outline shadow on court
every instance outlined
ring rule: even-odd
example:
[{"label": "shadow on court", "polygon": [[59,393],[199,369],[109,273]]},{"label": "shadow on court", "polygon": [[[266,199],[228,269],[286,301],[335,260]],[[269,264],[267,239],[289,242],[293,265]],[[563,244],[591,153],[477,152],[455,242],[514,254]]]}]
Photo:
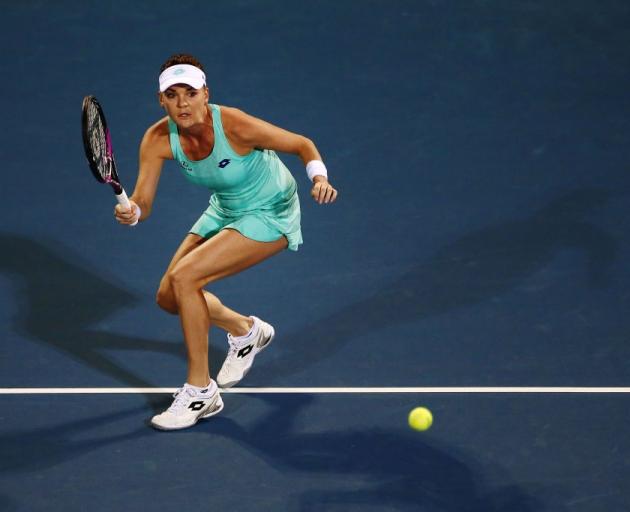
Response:
[{"label": "shadow on court", "polygon": [[[609,279],[609,270],[616,254],[616,242],[610,235],[587,220],[588,214],[605,205],[614,194],[610,191],[592,188],[579,190],[561,197],[528,217],[474,232],[442,248],[430,259],[411,269],[375,294],[343,308],[331,316],[303,327],[299,331],[282,336],[285,355],[273,363],[259,362],[255,368],[266,373],[267,383],[301,371],[338,351],[347,341],[389,326],[446,313],[457,308],[482,302],[514,289],[530,276],[544,268],[564,249],[582,250],[586,257],[585,275],[592,287],[605,286]],[[20,307],[16,322],[17,329],[37,341],[48,345],[128,386],[135,387],[152,387],[150,383],[108,358],[104,350],[144,350],[184,357],[183,345],[97,330],[94,326],[121,309],[132,305],[138,300],[127,291],[86,269],[63,259],[57,251],[41,243],[16,235],[1,234],[0,271],[20,287]],[[146,399],[157,410],[165,405],[164,397],[147,394]],[[224,356],[211,346],[211,361],[220,361]]]},{"label": "shadow on court", "polygon": [[[134,387],[150,387],[154,385],[119,365],[105,354],[105,350],[140,350],[160,352],[184,359],[183,345],[98,330],[95,326],[115,313],[136,303],[137,299],[126,290],[106,280],[87,269],[72,263],[59,256],[60,252],[41,243],[16,235],[0,234],[0,247],[4,248],[0,256],[0,272],[14,282],[19,292],[15,296],[20,308],[14,323],[17,331],[40,343],[47,345],[127,386]],[[163,396],[147,394],[146,399],[155,410],[161,409],[168,401]],[[212,355],[213,358],[223,357],[217,353]]]},{"label": "shadow on court", "polygon": [[[115,422],[124,421],[130,416],[137,415],[143,408],[136,407],[111,414],[104,414],[77,421],[66,422],[50,427],[32,429],[22,428],[18,431],[11,431],[2,433],[2,457],[0,461],[0,474],[13,474],[19,472],[31,473],[43,470],[85,455],[89,452],[125,441],[146,436],[152,433],[147,426],[141,425],[137,428],[118,434],[103,434]],[[98,430],[97,434],[90,436],[90,430]]]},{"label": "shadow on court", "polygon": [[[432,258],[419,264],[373,295],[341,309],[327,318],[319,319],[295,332],[282,337],[282,344],[289,355],[271,363],[261,362],[256,368],[265,371],[270,380],[300,372],[314,362],[325,359],[337,351],[349,340],[389,326],[447,313],[458,308],[483,302],[515,289],[529,277],[541,270],[564,250],[580,250],[586,257],[585,275],[591,287],[603,287],[610,281],[609,271],[617,253],[617,243],[608,233],[588,221],[587,215],[606,205],[613,196],[613,192],[598,188],[587,188],[568,193],[527,217],[474,232],[440,249]],[[287,358],[292,361],[291,365],[286,364]]]},{"label": "shadow on court", "polygon": [[17,503],[7,496],[2,494],[0,494],[0,510],[4,511],[15,510],[17,507]]},{"label": "shadow on court", "polygon": [[[352,510],[380,510],[386,507],[402,507],[401,510],[436,510],[453,512],[536,512],[541,509],[540,504],[516,485],[485,491],[475,468],[444,450],[430,446],[421,435],[397,429],[359,428],[301,434],[294,426],[296,415],[315,398],[308,395],[258,395],[270,407],[259,420],[245,428],[230,418],[218,417],[207,431],[210,436],[221,435],[237,442],[261,458],[276,471],[309,475],[312,482],[320,482],[321,489],[313,488],[302,492],[296,491],[291,495],[292,505],[286,509],[303,511]],[[333,486],[327,479],[336,480]]]}]

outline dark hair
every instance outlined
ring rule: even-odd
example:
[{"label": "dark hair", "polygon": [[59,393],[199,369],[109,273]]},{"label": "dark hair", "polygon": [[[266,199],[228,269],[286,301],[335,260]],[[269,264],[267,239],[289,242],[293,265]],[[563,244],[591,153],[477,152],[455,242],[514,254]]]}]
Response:
[{"label": "dark hair", "polygon": [[193,56],[189,54],[174,54],[167,59],[162,65],[160,69],[160,74],[166,69],[172,66],[180,64],[187,64],[192,65],[200,69],[205,72],[203,65]]}]

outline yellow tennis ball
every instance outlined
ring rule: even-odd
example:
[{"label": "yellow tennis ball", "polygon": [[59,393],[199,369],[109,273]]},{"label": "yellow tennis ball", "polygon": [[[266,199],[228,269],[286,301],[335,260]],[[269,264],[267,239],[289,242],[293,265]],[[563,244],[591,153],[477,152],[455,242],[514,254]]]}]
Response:
[{"label": "yellow tennis ball", "polygon": [[433,416],[430,410],[424,407],[417,407],[410,411],[408,418],[408,422],[410,427],[415,430],[420,431],[424,431],[430,428],[433,422]]}]

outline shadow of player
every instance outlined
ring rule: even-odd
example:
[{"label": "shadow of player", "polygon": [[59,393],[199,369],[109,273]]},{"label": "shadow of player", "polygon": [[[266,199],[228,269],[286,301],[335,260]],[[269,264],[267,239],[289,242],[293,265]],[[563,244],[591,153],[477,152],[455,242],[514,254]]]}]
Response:
[{"label": "shadow of player", "polygon": [[514,485],[485,490],[470,463],[452,449],[434,447],[423,436],[415,435],[407,429],[357,428],[303,433],[294,425],[299,412],[313,399],[304,395],[261,395],[269,408],[259,420],[246,428],[230,418],[219,417],[209,424],[209,434],[229,438],[258,456],[280,473],[289,471],[309,475],[309,481],[320,482],[322,487],[292,494],[292,504],[284,510],[316,511],[341,510],[438,510],[444,512],[533,512],[539,510],[536,499]]},{"label": "shadow of player", "polygon": [[[152,434],[152,430],[143,425],[133,430],[123,428],[123,433],[111,434],[114,422],[123,422],[124,427],[126,418],[142,413],[145,407],[134,407],[111,414],[104,414],[77,421],[75,420],[41,428],[24,427],[14,431],[3,432],[1,441],[2,453],[0,460],[0,474],[30,473],[43,470],[82,456],[91,451]],[[90,431],[97,431],[91,435]]]},{"label": "shadow of player", "polygon": [[[17,291],[15,295],[18,311],[13,323],[16,331],[35,341],[56,349],[71,358],[130,387],[152,387],[151,383],[122,366],[106,355],[106,350],[141,350],[164,353],[184,358],[184,345],[99,330],[96,326],[119,311],[137,304],[137,299],[125,289],[83,266],[76,264],[77,257],[66,259],[59,255],[62,251],[18,235],[0,234],[0,272],[14,284]],[[156,412],[170,401],[170,397],[146,394],[146,399]],[[223,357],[223,354],[213,354],[213,357]]]},{"label": "shadow of player", "polygon": [[318,361],[325,359],[345,345],[348,341],[394,325],[444,314],[459,308],[484,302],[514,289],[553,261],[558,254],[567,249],[581,251],[585,257],[584,274],[591,287],[603,287],[609,282],[609,272],[617,251],[617,243],[613,237],[586,219],[587,215],[598,208],[605,206],[614,194],[604,189],[582,189],[562,196],[529,216],[473,232],[443,247],[427,260],[422,261],[370,296],[364,297],[325,318],[318,318],[294,332],[277,334],[285,353],[281,359],[271,362],[260,361],[253,371],[264,371],[268,383],[299,372]]}]

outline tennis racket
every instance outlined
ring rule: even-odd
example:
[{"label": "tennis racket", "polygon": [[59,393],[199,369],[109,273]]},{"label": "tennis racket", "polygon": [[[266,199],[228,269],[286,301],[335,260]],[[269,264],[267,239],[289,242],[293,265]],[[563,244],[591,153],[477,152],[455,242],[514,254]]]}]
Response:
[{"label": "tennis racket", "polygon": [[[112,148],[111,139],[102,107],[96,98],[92,95],[84,97],[82,108],[82,133],[85,152],[91,171],[98,182],[109,184],[113,189],[118,203],[126,209],[130,209],[131,207],[128,197],[119,179]],[[132,225],[137,225],[137,219]]]}]

